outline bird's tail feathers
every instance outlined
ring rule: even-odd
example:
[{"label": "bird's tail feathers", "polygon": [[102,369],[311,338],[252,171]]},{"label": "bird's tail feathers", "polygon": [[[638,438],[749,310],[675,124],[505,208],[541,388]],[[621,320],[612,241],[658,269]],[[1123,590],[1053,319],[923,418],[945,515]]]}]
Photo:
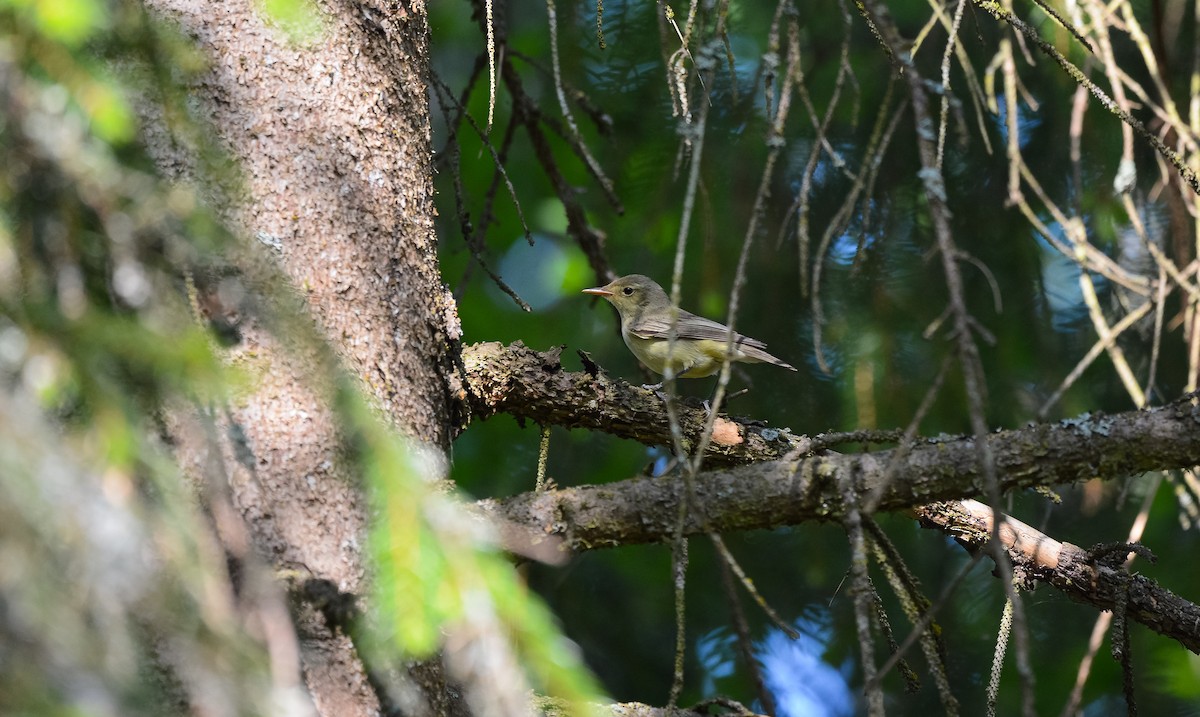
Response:
[{"label": "bird's tail feathers", "polygon": [[772,364],[794,371],[799,371],[795,367],[772,355],[764,350],[753,346],[743,345],[739,347],[741,352],[751,359]]}]

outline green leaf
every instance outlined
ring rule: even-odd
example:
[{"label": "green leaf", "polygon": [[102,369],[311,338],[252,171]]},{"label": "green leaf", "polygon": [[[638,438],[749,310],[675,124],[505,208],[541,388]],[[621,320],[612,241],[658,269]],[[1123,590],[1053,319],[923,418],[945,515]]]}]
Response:
[{"label": "green leaf", "polygon": [[78,46],[98,32],[109,27],[109,14],[104,4],[99,0],[10,0],[0,2],[0,6],[10,5],[21,11],[25,12],[39,32],[51,39],[72,46]]},{"label": "green leaf", "polygon": [[289,41],[300,44],[307,44],[315,41],[319,36],[323,28],[322,18],[315,4],[309,0],[259,0],[259,10],[288,35]]},{"label": "green leaf", "polygon": [[385,434],[365,408],[354,412],[363,419],[364,461],[374,516],[369,545],[374,562],[374,600],[378,613],[373,625],[380,625],[394,646],[412,657],[427,657],[441,645],[442,634],[467,625],[463,632],[476,639],[478,630],[494,630],[525,669],[533,686],[567,702],[577,714],[599,699],[598,685],[584,666],[575,645],[562,636],[546,606],[519,579],[512,564],[494,544],[489,533],[455,496],[434,489],[437,458],[425,456],[421,449],[404,445],[398,438]]}]

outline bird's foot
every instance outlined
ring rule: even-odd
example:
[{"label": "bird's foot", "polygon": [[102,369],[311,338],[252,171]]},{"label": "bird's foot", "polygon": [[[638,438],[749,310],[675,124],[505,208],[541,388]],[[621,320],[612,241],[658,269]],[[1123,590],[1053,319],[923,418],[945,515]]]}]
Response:
[{"label": "bird's foot", "polygon": [[643,384],[640,386],[644,389],[658,392],[657,391],[662,388],[664,384],[663,382],[660,382],[656,384]]}]

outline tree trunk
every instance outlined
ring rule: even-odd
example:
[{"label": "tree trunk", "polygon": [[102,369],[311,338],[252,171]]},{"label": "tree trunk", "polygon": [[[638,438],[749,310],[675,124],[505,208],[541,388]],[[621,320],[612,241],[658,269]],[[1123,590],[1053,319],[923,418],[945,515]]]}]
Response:
[{"label": "tree trunk", "polygon": [[[278,266],[302,296],[320,328],[379,409],[399,430],[444,452],[451,437],[451,407],[443,376],[450,371],[449,346],[460,335],[455,305],[440,281],[436,253],[429,116],[426,89],[428,26],[423,2],[322,3],[322,34],[308,45],[289,43],[283,31],[270,25],[249,0],[214,3],[198,0],[150,0],[153,11],[176,22],[207,56],[212,66],[191,94],[242,172],[243,192],[221,210],[229,226],[274,248]],[[228,409],[224,450],[233,504],[245,520],[253,552],[276,568],[298,568],[349,593],[357,593],[364,577],[365,502],[358,480],[343,469],[339,459],[339,430],[329,409],[328,386],[311,352],[287,350],[264,328],[247,321],[231,357],[254,376],[253,392]],[[321,714],[345,716],[378,714],[381,705],[350,639],[325,622],[320,610],[299,610],[303,678]],[[162,167],[192,180],[191,163],[157,126],[146,133]],[[183,461],[197,466],[204,458],[187,448],[199,445],[184,435]]]}]

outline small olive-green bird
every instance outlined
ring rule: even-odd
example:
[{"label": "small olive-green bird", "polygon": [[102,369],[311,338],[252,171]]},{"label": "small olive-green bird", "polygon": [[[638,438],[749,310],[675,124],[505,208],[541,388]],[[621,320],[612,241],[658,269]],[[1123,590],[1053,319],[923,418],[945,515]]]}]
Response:
[{"label": "small olive-green bird", "polygon": [[[641,362],[659,374],[666,374],[671,312],[671,301],[660,285],[644,275],[632,274],[617,279],[602,287],[584,289],[583,293],[604,297],[617,309],[621,319],[621,332],[626,345]],[[680,378],[700,378],[710,376],[720,370],[728,341],[729,330],[727,326],[680,309],[676,325],[676,339],[671,356],[670,373]],[[794,367],[767,352],[765,343],[735,332],[730,361],[753,363],[766,362],[794,371]]]}]

